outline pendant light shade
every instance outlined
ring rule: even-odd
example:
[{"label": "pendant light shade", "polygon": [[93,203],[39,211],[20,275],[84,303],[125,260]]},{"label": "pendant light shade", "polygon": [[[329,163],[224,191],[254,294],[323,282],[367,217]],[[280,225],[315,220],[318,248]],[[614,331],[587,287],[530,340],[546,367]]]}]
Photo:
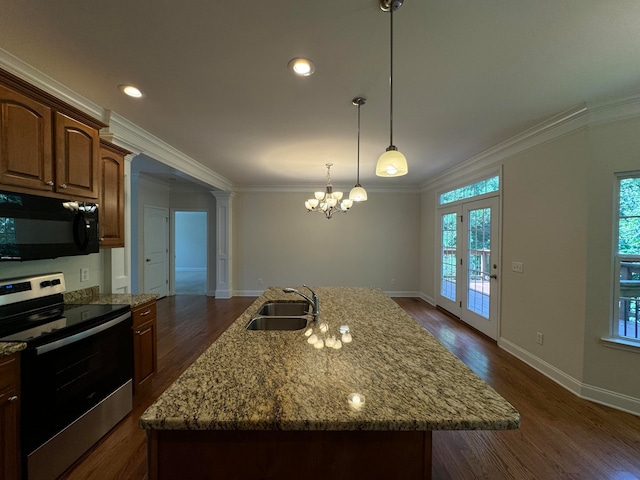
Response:
[{"label": "pendant light shade", "polygon": [[383,177],[393,177],[405,175],[408,171],[407,162],[405,156],[392,145],[387,148],[387,150],[379,157],[376,168],[376,175]]},{"label": "pendant light shade", "polygon": [[379,157],[376,168],[376,175],[383,177],[395,177],[404,175],[408,173],[408,165],[405,157],[397,148],[393,143],[393,12],[402,6],[404,0],[380,0],[380,7],[383,12],[389,12],[390,16],[390,69],[389,74],[390,96],[390,113],[389,117],[390,123],[390,139],[389,146],[383,154]]},{"label": "pendant light shade", "polygon": [[356,202],[362,202],[367,200],[367,193],[365,189],[360,185],[359,178],[360,145],[360,107],[365,104],[366,100],[364,97],[357,97],[352,100],[352,103],[358,107],[358,119],[357,142],[357,178],[356,185],[351,190],[349,194],[349,199]]}]

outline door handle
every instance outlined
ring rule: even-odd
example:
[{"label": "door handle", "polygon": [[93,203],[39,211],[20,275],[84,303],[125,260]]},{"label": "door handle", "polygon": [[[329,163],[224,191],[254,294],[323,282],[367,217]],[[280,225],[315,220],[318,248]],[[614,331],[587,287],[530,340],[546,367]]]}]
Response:
[{"label": "door handle", "polygon": [[491,277],[489,278],[496,279],[497,279],[497,275],[493,274],[489,276]]},{"label": "door handle", "polygon": [[148,258],[147,257],[146,262],[149,262],[152,261]]}]

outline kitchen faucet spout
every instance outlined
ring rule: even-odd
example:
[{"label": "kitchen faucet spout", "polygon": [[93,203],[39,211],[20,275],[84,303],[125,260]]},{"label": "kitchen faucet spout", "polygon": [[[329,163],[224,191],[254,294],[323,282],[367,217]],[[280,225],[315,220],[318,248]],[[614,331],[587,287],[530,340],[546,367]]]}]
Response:
[{"label": "kitchen faucet spout", "polygon": [[282,292],[289,293],[295,293],[299,295],[305,299],[312,306],[312,310],[313,320],[315,321],[320,312],[319,302],[319,298],[315,291],[308,286],[303,284],[303,287],[307,288],[311,293],[311,297],[304,293],[296,289],[292,288],[284,288]]}]

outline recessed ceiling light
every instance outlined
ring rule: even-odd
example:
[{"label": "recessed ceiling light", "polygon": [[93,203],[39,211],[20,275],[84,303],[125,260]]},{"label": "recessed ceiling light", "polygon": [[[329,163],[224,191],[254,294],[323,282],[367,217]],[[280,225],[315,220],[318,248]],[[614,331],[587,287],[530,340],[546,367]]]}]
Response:
[{"label": "recessed ceiling light", "polygon": [[296,74],[300,76],[309,76],[313,74],[315,70],[315,66],[312,61],[304,58],[294,58],[289,62],[288,67]]},{"label": "recessed ceiling light", "polygon": [[141,91],[136,87],[132,85],[120,85],[119,88],[122,92],[131,97],[138,98],[142,97],[143,95]]}]

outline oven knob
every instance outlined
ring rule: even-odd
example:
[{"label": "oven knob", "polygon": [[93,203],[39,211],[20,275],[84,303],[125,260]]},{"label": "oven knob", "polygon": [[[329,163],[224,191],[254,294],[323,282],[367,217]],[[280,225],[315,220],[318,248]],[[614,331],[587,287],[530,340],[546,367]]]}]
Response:
[{"label": "oven knob", "polygon": [[60,279],[55,279],[51,280],[51,282],[52,287],[53,286],[58,285],[61,283]]},{"label": "oven knob", "polygon": [[40,284],[40,288],[45,288],[51,286],[52,282],[48,280],[46,281],[42,281]]}]

